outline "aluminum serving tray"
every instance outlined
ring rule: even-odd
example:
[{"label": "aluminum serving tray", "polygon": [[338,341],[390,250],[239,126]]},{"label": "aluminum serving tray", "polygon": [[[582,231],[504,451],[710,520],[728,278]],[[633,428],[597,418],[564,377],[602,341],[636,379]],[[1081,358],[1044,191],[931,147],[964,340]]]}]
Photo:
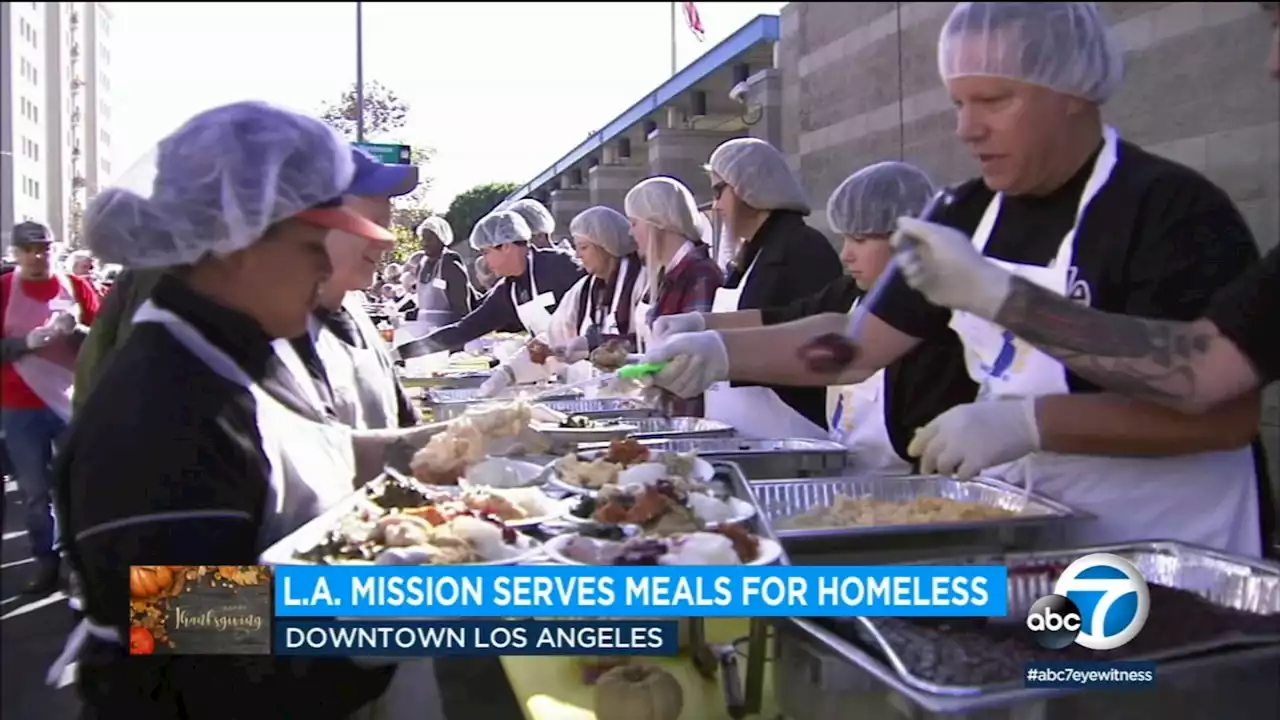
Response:
[{"label": "aluminum serving tray", "polygon": [[658,413],[658,409],[640,399],[632,398],[596,398],[594,399],[572,399],[554,400],[538,403],[556,411],[569,415],[576,415],[596,419],[627,419],[629,424],[634,424],[631,419],[648,418]]},{"label": "aluminum serving tray", "polygon": [[[879,556],[874,562],[909,561],[911,555],[938,556],[944,547],[953,547],[957,553],[1033,547],[1063,524],[1093,517],[1046,497],[994,479],[978,478],[968,481],[942,476],[848,476],[844,477],[755,482],[750,485],[756,501],[783,542],[797,555],[816,548],[824,553],[870,549]],[[956,522],[828,528],[785,528],[785,519],[813,509],[832,506],[838,496],[905,502],[922,498],[942,498],[976,503],[1017,513],[1005,518]],[[898,541],[906,555],[892,556]]]},{"label": "aluminum serving tray", "polygon": [[430,389],[424,396],[424,405],[432,410],[434,419],[439,421],[451,419],[465,413],[468,407],[482,403],[508,401],[527,396],[543,395],[544,399],[563,400],[571,400],[582,396],[582,391],[577,388],[565,388],[557,391],[554,386],[516,387],[508,392],[493,398],[483,398],[478,396],[479,388]]},{"label": "aluminum serving tray", "polygon": [[[915,706],[903,714],[921,718],[921,712],[977,718],[1022,718],[1048,715],[1027,714],[1030,708],[1047,703],[1053,717],[1069,717],[1089,709],[1089,717],[1253,717],[1263,707],[1275,707],[1280,698],[1280,683],[1274,682],[1280,667],[1280,637],[1225,637],[1216,642],[1174,648],[1134,660],[1155,660],[1158,664],[1156,690],[1118,695],[1070,689],[1028,689],[1019,681],[980,687],[946,687],[912,676],[892,645],[877,631],[874,618],[852,618],[867,630],[855,643],[808,619],[793,618],[779,631],[781,661],[774,665],[784,711],[790,716],[816,720],[839,717],[837,708],[869,698],[894,707]],[[1220,606],[1262,614],[1280,613],[1280,564],[1233,556],[1177,542],[1156,541],[1088,548],[944,559],[947,564],[1004,564],[1013,571],[1063,565],[1090,553],[1107,552],[1129,559],[1150,583],[1191,591]],[[1008,622],[1021,622],[1036,599],[1052,591],[1052,580],[1045,574],[1010,575]],[[828,711],[814,693],[842,696]],[[1116,705],[1118,697],[1126,697],[1123,712]]]},{"label": "aluminum serving tray", "polygon": [[467,370],[463,371],[451,372],[446,371],[440,374],[428,376],[422,376],[404,375],[400,377],[401,383],[406,387],[441,389],[455,389],[478,388],[492,374],[492,370]]},{"label": "aluminum serving tray", "polygon": [[[837,475],[846,467],[848,460],[847,448],[833,441],[798,438],[771,440],[727,437],[675,438],[673,439],[653,438],[637,440],[655,454],[692,453],[709,460],[729,460],[738,463],[751,482],[767,479],[817,477]],[[599,457],[607,451],[609,443],[592,443],[579,446],[579,453],[587,458]]]},{"label": "aluminum serving tray", "polygon": [[659,417],[653,416],[632,423],[640,428],[629,436],[638,439],[663,439],[697,437],[701,438],[732,437],[736,428],[721,421],[690,417]]}]

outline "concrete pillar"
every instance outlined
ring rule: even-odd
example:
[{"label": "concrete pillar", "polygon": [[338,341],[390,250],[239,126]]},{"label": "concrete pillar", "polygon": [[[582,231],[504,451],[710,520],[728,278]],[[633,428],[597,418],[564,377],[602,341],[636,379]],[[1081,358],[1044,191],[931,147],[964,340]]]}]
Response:
[{"label": "concrete pillar", "polygon": [[570,237],[569,227],[572,220],[576,215],[587,209],[591,205],[589,191],[585,188],[564,188],[551,191],[549,208],[556,222],[555,239]]},{"label": "concrete pillar", "polygon": [[764,140],[780,150],[783,148],[784,138],[782,123],[783,108],[782,97],[782,77],[780,71],[770,68],[754,74],[747,81],[748,87],[747,100],[744,114],[747,120],[753,123],[749,128],[751,136]]},{"label": "concrete pillar", "polygon": [[699,203],[710,202],[713,198],[708,174],[703,168],[710,158],[711,154],[720,144],[742,134],[728,132],[660,128],[650,139],[648,149],[649,174],[669,176],[681,180],[692,192]]},{"label": "concrete pillar", "polygon": [[624,213],[623,201],[627,192],[648,175],[648,166],[640,164],[616,165],[599,165],[588,172],[588,184],[590,204],[607,206]]}]

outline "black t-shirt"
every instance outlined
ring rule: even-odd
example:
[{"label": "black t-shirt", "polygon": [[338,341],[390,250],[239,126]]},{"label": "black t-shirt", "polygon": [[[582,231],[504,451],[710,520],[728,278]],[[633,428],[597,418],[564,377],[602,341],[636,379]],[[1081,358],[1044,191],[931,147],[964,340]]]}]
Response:
[{"label": "black t-shirt", "polygon": [[[211,370],[158,323],[137,324],[72,422],[55,468],[56,498],[71,563],[83,581],[86,613],[98,623],[129,633],[129,565],[255,565],[260,550],[257,539],[269,486],[269,463],[262,450],[253,394]],[[79,659],[79,688],[83,701],[103,716],[223,720],[227,718],[286,717],[343,718],[383,693],[390,681],[392,668],[364,669],[346,660],[243,657],[128,657],[126,647],[91,639]],[[262,388],[301,415],[321,421],[298,384],[272,351],[270,340],[250,318],[197,296],[177,278],[160,278],[151,300],[186,320],[216,346],[232,357]]]},{"label": "black t-shirt", "polygon": [[[907,455],[907,448],[916,430],[951,408],[975,400],[977,387],[968,376],[965,368],[962,347],[953,332],[948,331],[921,343],[914,350],[885,369],[885,423],[891,443],[899,456],[907,462],[917,462]],[[763,309],[761,313],[764,324],[777,324],[825,313],[847,313],[862,292],[850,276],[843,276],[825,286],[814,294],[779,308]]]},{"label": "black t-shirt", "polygon": [[1249,357],[1264,383],[1280,379],[1280,247],[1272,249],[1263,260],[1214,297],[1207,314],[1223,334]]},{"label": "black t-shirt", "polygon": [[[1121,141],[1113,175],[1092,200],[1078,229],[1070,273],[1070,297],[1102,311],[1190,322],[1204,314],[1211,297],[1258,259],[1257,246],[1242,216],[1222,190],[1193,170]],[[1072,227],[1081,194],[1093,166],[1092,158],[1069,182],[1048,197],[1007,197],[983,254],[1001,260],[1044,267],[1052,262],[1064,237]],[[929,339],[947,333],[951,311],[933,305],[896,277],[873,312],[892,326],[914,337]],[[935,214],[935,221],[972,235],[994,194],[979,179],[958,187],[953,202]],[[1068,384],[1072,392],[1097,392],[1096,386],[1068,371]]]}]

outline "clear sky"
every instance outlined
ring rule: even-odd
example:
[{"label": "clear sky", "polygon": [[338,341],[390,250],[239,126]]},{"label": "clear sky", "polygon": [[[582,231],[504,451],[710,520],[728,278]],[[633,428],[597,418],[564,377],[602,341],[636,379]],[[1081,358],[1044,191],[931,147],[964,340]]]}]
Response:
[{"label": "clear sky", "polygon": [[[381,81],[410,104],[409,123],[398,139],[438,151],[426,173],[436,179],[430,202],[441,213],[455,194],[485,181],[525,183],[670,76],[670,3],[473,3],[364,3],[365,79]],[[262,99],[313,113],[355,82],[355,3],[153,3],[113,2],[112,48],[112,167],[127,169],[164,135],[201,110],[235,100]],[[701,43],[690,33],[677,3],[678,61],[682,68],[759,14],[776,14],[785,2],[702,2],[697,4],[707,36]]]}]

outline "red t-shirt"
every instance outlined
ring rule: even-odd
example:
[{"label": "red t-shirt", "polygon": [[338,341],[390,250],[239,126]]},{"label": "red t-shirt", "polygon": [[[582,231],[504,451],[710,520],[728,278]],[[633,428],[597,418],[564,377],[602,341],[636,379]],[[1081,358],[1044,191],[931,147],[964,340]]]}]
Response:
[{"label": "red t-shirt", "polygon": [[[9,337],[10,333],[4,325],[8,300],[13,282],[21,282],[20,287],[15,289],[33,300],[47,302],[53,300],[60,292],[60,282],[53,277],[38,281],[18,280],[16,271],[0,275],[0,336]],[[45,403],[30,389],[10,363],[5,363],[0,369],[0,407],[15,409],[39,409],[45,407]],[[87,326],[91,325],[100,307],[100,296],[89,282],[77,276],[69,276],[75,297],[80,309],[80,323]]]}]

